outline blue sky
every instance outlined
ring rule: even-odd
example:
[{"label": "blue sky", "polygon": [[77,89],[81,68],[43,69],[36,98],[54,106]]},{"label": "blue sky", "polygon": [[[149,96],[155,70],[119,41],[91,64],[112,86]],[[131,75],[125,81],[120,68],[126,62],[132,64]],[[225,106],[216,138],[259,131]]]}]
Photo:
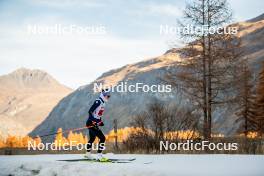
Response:
[{"label": "blue sky", "polygon": [[[5,74],[20,67],[35,68],[42,69],[48,72],[61,82],[69,87],[76,88],[92,81],[104,72],[124,65],[160,55],[171,47],[167,44],[171,39],[167,36],[160,35],[159,31],[160,25],[175,25],[177,18],[181,18],[181,12],[185,5],[184,0],[117,0],[0,0],[0,74]],[[53,26],[56,24],[60,24],[64,26],[74,25],[81,26],[104,26],[107,34],[99,35],[75,35],[77,34],[59,36],[55,35],[29,35],[27,29],[27,25]],[[234,12],[234,21],[243,21],[257,16],[263,13],[264,6],[263,1],[259,0],[241,1],[243,0],[228,0]]]}]

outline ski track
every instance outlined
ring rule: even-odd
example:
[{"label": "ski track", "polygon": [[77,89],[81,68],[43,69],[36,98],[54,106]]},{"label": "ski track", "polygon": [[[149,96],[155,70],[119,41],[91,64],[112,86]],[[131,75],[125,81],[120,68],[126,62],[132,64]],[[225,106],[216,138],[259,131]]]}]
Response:
[{"label": "ski track", "polygon": [[[21,176],[32,176],[36,175],[41,176],[64,176],[68,175],[85,176],[162,176],[237,176],[264,176],[264,169],[263,165],[264,161],[264,156],[258,155],[119,155],[107,154],[107,157],[112,158],[138,158],[131,163],[101,163],[93,162],[95,163],[83,162],[73,162],[55,161],[62,159],[77,159],[82,158],[82,155],[72,154],[68,154],[66,155],[31,155],[9,156],[0,156],[0,175]],[[148,162],[153,162],[149,164],[143,164]]]}]

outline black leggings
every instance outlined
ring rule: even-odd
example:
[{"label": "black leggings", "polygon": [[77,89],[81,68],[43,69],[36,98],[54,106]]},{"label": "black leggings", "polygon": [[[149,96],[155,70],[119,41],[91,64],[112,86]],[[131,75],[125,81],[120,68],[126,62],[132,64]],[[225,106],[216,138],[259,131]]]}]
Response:
[{"label": "black leggings", "polygon": [[89,136],[90,138],[87,144],[87,151],[90,152],[92,147],[92,143],[93,143],[96,137],[98,137],[100,139],[98,149],[98,153],[101,153],[104,148],[105,138],[105,137],[102,131],[97,127],[91,127],[93,128],[89,128]]}]

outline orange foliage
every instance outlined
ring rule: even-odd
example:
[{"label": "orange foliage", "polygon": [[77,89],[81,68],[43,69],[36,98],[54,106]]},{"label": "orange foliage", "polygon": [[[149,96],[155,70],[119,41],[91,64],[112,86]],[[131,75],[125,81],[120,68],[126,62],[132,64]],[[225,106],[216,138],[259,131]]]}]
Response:
[{"label": "orange foliage", "polygon": [[247,137],[250,138],[256,138],[258,135],[258,133],[256,132],[248,132]]},{"label": "orange foliage", "polygon": [[85,136],[81,133],[72,133],[72,131],[70,131],[67,138],[68,143],[73,143],[71,144],[76,145],[82,143],[80,144],[85,144],[89,141],[88,140],[87,136]]},{"label": "orange foliage", "polygon": [[34,139],[30,138],[32,137],[26,136],[22,137],[18,136],[13,136],[9,135],[6,139],[7,140],[3,140],[3,138],[0,139],[0,148],[6,147],[17,148],[23,148],[28,146],[28,142],[31,142],[36,141],[36,145],[37,144],[41,142],[41,139],[39,137]]},{"label": "orange foliage", "polygon": [[62,129],[63,128],[59,128],[57,131],[58,134],[57,134],[55,138],[54,143],[56,146],[62,146],[66,143],[68,143],[67,139],[63,136]]},{"label": "orange foliage", "polygon": [[2,139],[4,138],[0,136],[0,148],[6,147],[6,144],[4,139]]},{"label": "orange foliage", "polygon": [[[23,148],[28,147],[28,143],[31,142],[35,141],[37,145],[38,144],[41,143],[41,138],[39,137],[32,139],[31,137],[27,136],[22,137],[18,136],[13,136],[9,135],[5,140],[0,135],[0,148],[8,147],[15,148]],[[55,136],[54,144],[57,146],[61,146],[67,143],[68,144],[70,144],[71,141],[73,145],[75,145],[80,143],[82,144],[86,144],[88,141],[88,137],[83,135],[82,133],[73,133],[70,131],[67,138],[64,137],[62,131],[63,133],[62,128],[59,128],[57,132],[59,133]]]},{"label": "orange foliage", "polygon": [[199,133],[194,131],[188,130],[183,130],[185,131],[181,130],[183,131],[177,131],[169,132],[165,133],[165,138],[168,139],[172,140],[177,139],[185,139],[196,138],[200,137]]},{"label": "orange foliage", "polygon": [[[131,127],[126,127],[117,130],[117,134],[115,134],[114,130],[111,130],[106,136],[106,140],[109,142],[114,142],[117,135],[117,141],[120,142],[121,142],[127,139],[129,135],[134,134],[139,132],[143,133],[144,132],[150,135],[154,135],[154,132],[149,129],[146,129],[145,131],[139,128]],[[175,139],[182,139],[197,138],[201,136],[198,134],[200,133],[189,130],[184,130],[186,131],[179,131],[167,132],[164,134],[164,138],[172,140]]]},{"label": "orange foliage", "polygon": [[[248,131],[250,132],[248,132],[246,137],[249,138],[253,139],[258,137],[258,132]],[[238,136],[245,136],[245,134],[243,133]]]},{"label": "orange foliage", "polygon": [[[55,136],[54,145],[61,146],[67,144],[77,145],[78,144],[85,144],[89,141],[87,136],[82,134],[83,133],[73,133],[71,130],[66,138],[65,136],[64,138],[62,128],[59,128],[57,132],[59,133]],[[149,135],[154,135],[154,132],[148,129],[142,130],[144,129],[132,127],[126,127],[124,128],[118,129],[116,134],[112,129],[106,136],[106,141],[109,142],[115,142],[116,137],[118,142],[122,142],[128,138],[130,134],[141,133],[146,133]],[[41,138],[37,138],[33,139],[31,137],[27,136],[23,137],[13,136],[8,136],[5,141],[0,135],[0,148],[7,147],[21,148],[26,147],[28,146],[28,142],[31,142],[36,141],[37,144],[41,143]],[[164,134],[164,138],[167,139],[173,140],[174,139],[183,139],[196,138],[200,137],[199,133],[190,130],[186,130],[184,131],[179,131],[167,132]],[[250,132],[249,133],[248,137],[251,138],[255,138],[256,134],[257,133]],[[220,134],[216,134],[211,137],[224,137],[224,136]],[[97,144],[98,140],[96,137],[95,144],[96,142]]]},{"label": "orange foliage", "polygon": [[57,132],[58,132],[58,133],[55,138],[55,142],[54,140],[55,145],[60,146],[65,145],[67,145],[65,144],[74,146],[78,144],[85,144],[89,141],[88,140],[87,136],[85,136],[81,133],[72,133],[74,132],[70,131],[66,139],[65,137],[64,137],[62,132],[62,128],[59,128]]},{"label": "orange foliage", "polygon": [[106,141],[109,142],[114,142],[116,137],[117,137],[117,141],[120,142],[121,142],[127,139],[130,134],[135,133],[141,130],[140,128],[130,127],[124,127],[126,128],[122,128],[117,130],[117,134],[113,131],[115,130],[111,130],[106,136]]}]

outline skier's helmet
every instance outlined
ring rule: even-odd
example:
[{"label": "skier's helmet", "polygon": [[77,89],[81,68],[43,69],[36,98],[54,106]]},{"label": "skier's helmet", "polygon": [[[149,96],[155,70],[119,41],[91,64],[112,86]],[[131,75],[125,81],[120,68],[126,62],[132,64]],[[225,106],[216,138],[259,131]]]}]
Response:
[{"label": "skier's helmet", "polygon": [[110,96],[110,90],[109,89],[105,89],[105,91],[103,88],[102,92],[103,96],[109,98],[110,98],[111,94]]}]

